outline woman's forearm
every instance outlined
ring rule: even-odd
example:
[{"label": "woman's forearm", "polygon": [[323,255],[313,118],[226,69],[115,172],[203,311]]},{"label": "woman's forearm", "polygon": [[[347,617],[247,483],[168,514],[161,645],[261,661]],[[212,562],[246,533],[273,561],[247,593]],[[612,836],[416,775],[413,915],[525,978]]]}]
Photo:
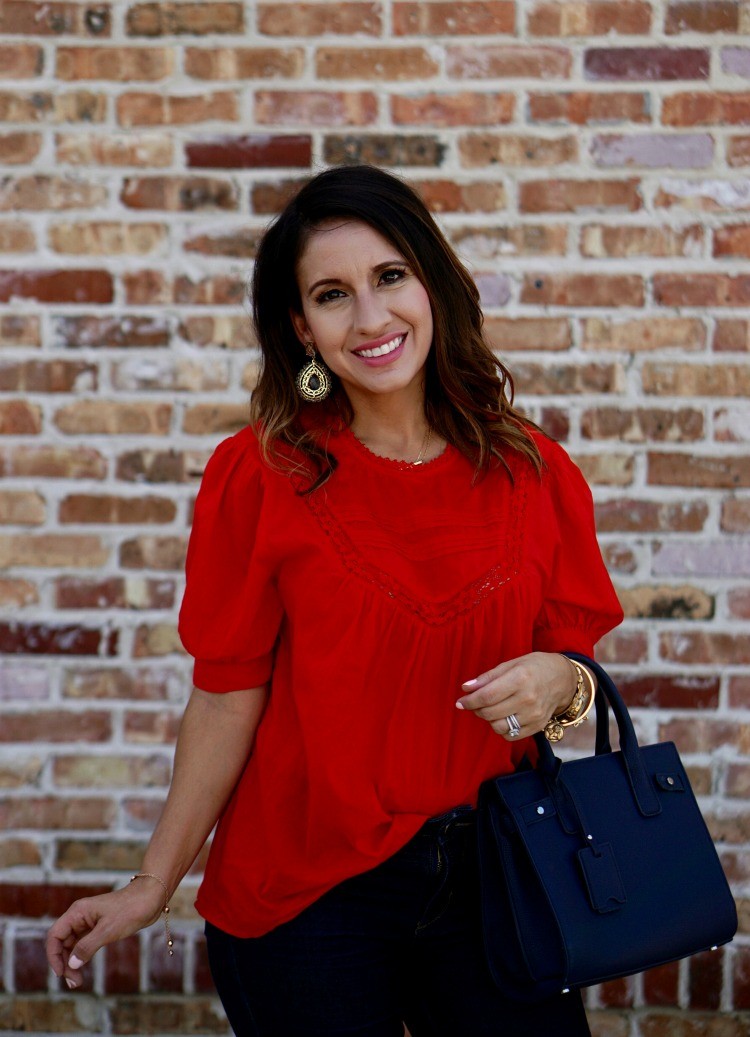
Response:
[{"label": "woman's forearm", "polygon": [[263,687],[222,694],[214,694],[194,689],[182,720],[176,746],[172,781],[164,808],[145,853],[140,871],[157,874],[172,893],[193,863],[219,816],[239,778],[250,754],[256,733],[267,699],[267,689]]}]

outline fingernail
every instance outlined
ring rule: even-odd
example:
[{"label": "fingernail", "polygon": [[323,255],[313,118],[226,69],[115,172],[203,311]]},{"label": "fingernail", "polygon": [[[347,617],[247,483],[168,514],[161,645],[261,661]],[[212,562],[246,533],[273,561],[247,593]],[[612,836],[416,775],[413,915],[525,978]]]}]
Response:
[{"label": "fingernail", "polygon": [[464,705],[459,701],[458,700],[455,704],[457,709],[461,710],[465,709]]},{"label": "fingernail", "polygon": [[68,961],[68,966],[72,969],[79,969],[85,963],[75,955],[71,955]]},{"label": "fingernail", "polygon": [[66,977],[66,982],[69,989],[76,989],[78,985],[74,980],[68,977]]},{"label": "fingernail", "polygon": [[476,686],[479,682],[478,679],[474,679],[467,681],[461,686],[469,688]]}]

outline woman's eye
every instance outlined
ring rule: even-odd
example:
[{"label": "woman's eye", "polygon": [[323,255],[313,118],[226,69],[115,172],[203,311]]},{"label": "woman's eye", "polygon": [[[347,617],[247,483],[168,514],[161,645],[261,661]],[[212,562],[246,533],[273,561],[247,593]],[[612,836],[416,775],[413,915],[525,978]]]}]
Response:
[{"label": "woman's eye", "polygon": [[387,284],[395,284],[404,278],[406,274],[406,270],[403,268],[398,268],[394,267],[386,270],[381,274],[381,280]]},{"label": "woman's eye", "polygon": [[330,289],[320,294],[316,299],[317,304],[322,304],[340,297],[344,294],[338,289]]}]

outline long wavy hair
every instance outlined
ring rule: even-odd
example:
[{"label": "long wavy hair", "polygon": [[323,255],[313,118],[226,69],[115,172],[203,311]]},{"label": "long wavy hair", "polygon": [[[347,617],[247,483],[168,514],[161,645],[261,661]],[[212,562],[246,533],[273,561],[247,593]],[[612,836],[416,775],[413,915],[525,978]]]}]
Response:
[{"label": "long wavy hair", "polygon": [[541,467],[540,453],[528,430],[534,426],[514,408],[512,376],[485,341],[478,290],[417,193],[401,179],[376,167],[357,165],[326,169],[304,185],[267,230],[258,248],[252,280],[253,318],[262,355],[260,376],[251,400],[251,418],[256,425],[262,454],[267,463],[290,473],[304,470],[309,476],[304,492],[315,490],[336,470],[336,459],[327,448],[325,431],[353,422],[353,410],[339,380],[332,373],[333,393],[326,403],[305,403],[295,390],[295,378],[306,357],[289,315],[303,312],[296,270],[310,235],[320,224],[335,217],[366,222],[398,250],[427,291],[432,311],[434,332],[425,370],[425,417],[433,429],[474,463],[476,477],[496,462],[508,466],[502,454],[510,448],[522,454],[538,471]]}]

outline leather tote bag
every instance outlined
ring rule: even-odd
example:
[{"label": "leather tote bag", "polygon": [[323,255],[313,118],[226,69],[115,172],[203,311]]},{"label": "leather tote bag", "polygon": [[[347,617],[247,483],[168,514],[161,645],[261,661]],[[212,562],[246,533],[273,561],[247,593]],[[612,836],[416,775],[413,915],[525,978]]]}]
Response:
[{"label": "leather tote bag", "polygon": [[[531,1000],[638,972],[729,942],[738,928],[735,905],[715,849],[673,742],[640,747],[626,705],[608,674],[593,660],[575,653],[565,653],[591,668],[598,680],[596,755],[562,763],[542,734],[534,736],[540,753],[536,767],[483,782],[478,797],[478,832],[483,931],[488,962],[495,983],[508,997]],[[609,707],[614,715],[619,733],[619,751],[612,751],[609,738]]]}]

